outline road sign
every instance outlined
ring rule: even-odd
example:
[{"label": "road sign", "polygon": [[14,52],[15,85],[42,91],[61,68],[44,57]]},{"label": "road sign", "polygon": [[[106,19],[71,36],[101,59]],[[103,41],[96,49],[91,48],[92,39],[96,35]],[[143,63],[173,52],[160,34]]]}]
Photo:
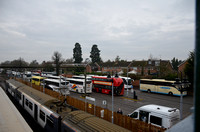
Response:
[{"label": "road sign", "polygon": [[106,105],[107,104],[106,100],[104,100],[102,101],[103,105]]},{"label": "road sign", "polygon": [[95,98],[90,97],[86,96],[87,101],[88,100],[95,101]]},{"label": "road sign", "polygon": [[92,104],[88,104],[88,107],[91,108],[92,108]]}]

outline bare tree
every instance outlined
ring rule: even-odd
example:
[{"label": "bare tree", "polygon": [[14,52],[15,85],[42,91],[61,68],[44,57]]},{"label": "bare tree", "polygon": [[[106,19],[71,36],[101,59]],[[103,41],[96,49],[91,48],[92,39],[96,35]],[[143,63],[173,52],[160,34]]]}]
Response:
[{"label": "bare tree", "polygon": [[53,59],[55,66],[56,64],[56,74],[59,75],[60,65],[63,63],[62,54],[57,51],[55,51],[52,57],[52,61]]}]

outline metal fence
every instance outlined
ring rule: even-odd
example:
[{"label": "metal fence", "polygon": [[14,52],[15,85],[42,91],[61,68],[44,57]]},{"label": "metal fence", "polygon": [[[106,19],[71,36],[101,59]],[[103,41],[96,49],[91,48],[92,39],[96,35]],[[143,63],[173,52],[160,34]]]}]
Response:
[{"label": "metal fence", "polygon": [[[67,99],[67,103],[72,106],[80,110],[82,110],[94,115],[107,121],[112,122],[112,111],[108,110],[109,109],[102,108],[93,104],[79,100],[70,96],[66,96],[66,97],[57,92],[50,90],[45,88],[45,89],[41,86],[39,86],[35,85],[30,83],[32,82],[28,82],[21,79],[16,79],[19,81],[29,86],[32,86],[32,88],[36,89],[58,99],[62,101],[64,101],[65,97]],[[136,120],[125,115],[117,114],[119,113],[114,112],[114,124],[118,125],[132,131],[137,132],[164,132],[166,129],[154,126],[138,120]]]}]

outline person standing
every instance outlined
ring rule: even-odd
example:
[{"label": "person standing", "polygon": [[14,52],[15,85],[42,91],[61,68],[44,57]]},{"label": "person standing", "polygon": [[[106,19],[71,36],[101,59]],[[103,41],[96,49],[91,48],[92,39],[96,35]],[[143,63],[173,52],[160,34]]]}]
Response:
[{"label": "person standing", "polygon": [[123,114],[122,110],[119,108],[117,112],[117,113],[122,114]]}]

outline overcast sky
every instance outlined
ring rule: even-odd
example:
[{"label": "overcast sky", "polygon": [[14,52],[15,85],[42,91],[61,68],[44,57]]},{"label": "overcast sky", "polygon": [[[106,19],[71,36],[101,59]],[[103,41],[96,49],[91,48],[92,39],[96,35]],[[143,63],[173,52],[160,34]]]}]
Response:
[{"label": "overcast sky", "polygon": [[54,51],[59,51],[64,59],[68,59],[73,57],[73,49],[76,42],[80,43],[82,50],[82,56],[84,60],[89,57],[92,45],[97,43],[103,61],[114,60],[117,55],[122,59],[130,61],[133,60],[149,59],[150,54],[155,58],[170,60],[174,57],[183,60],[187,58],[189,54],[189,52],[194,50],[194,21],[195,17],[194,10],[195,5],[194,0],[0,0],[0,62],[17,59],[21,56],[25,61],[30,62],[35,59],[39,62],[51,60]]}]

